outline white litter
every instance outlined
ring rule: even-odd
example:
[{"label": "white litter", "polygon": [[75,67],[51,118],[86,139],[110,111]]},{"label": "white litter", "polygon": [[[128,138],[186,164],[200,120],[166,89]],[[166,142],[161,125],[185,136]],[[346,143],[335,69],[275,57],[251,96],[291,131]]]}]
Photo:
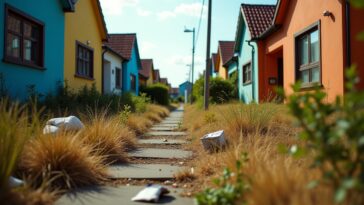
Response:
[{"label": "white litter", "polygon": [[152,202],[157,203],[162,195],[169,193],[169,190],[159,185],[148,185],[147,187],[142,190],[135,196],[131,199],[132,201],[141,202]]},{"label": "white litter", "polygon": [[55,126],[59,128],[62,128],[67,131],[77,131],[83,128],[84,128],[84,126],[80,119],[74,116],[71,116],[67,117],[55,118],[48,120],[47,125],[50,125]]},{"label": "white litter", "polygon": [[221,130],[216,132],[210,133],[204,136],[200,139],[205,150],[210,152],[217,151],[221,149],[226,145],[226,141],[224,135],[224,130]]},{"label": "white litter", "polygon": [[9,180],[9,184],[11,188],[19,187],[20,186],[24,184],[24,181],[21,180],[17,178],[10,176]]},{"label": "white litter", "polygon": [[59,128],[55,126],[51,125],[46,125],[43,130],[43,134],[54,134],[58,132],[59,130]]}]

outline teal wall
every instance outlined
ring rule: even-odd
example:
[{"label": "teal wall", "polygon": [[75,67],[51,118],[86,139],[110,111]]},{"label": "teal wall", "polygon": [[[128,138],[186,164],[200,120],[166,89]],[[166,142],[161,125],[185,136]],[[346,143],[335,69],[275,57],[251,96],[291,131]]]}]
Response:
[{"label": "teal wall", "polygon": [[237,64],[235,61],[231,63],[228,68],[228,76],[229,76],[234,72],[237,70]]},{"label": "teal wall", "polygon": [[[252,55],[252,49],[248,44],[246,41],[251,39],[250,31],[248,30],[246,26],[245,21],[241,21],[243,22],[241,36],[240,35],[241,41],[239,42],[241,42],[239,51],[238,64],[239,78],[238,76],[239,82],[238,81],[239,89],[239,97],[243,102],[248,103],[253,102],[251,101],[259,102],[258,99],[259,99],[258,92],[258,70],[257,61],[258,57],[257,50],[258,52],[257,46],[255,42],[251,42],[255,49],[254,58],[253,60]],[[250,84],[244,85],[243,82],[243,78],[242,69],[245,64],[249,63],[249,62],[253,63],[252,69],[254,74],[252,83]],[[253,93],[253,84],[254,86],[254,96]]]},{"label": "teal wall", "polygon": [[45,70],[38,70],[33,68],[7,63],[0,61],[0,73],[4,74],[5,85],[10,96],[15,99],[22,100],[26,99],[28,97],[27,88],[28,85],[34,85],[37,92],[44,95],[50,93],[56,93],[57,83],[63,80],[64,54],[64,13],[61,1],[57,0],[1,0],[0,7],[0,34],[0,58],[4,58],[4,39],[5,5],[6,4],[16,8],[38,20],[44,23],[45,27],[44,64]]},{"label": "teal wall", "polygon": [[[122,79],[123,85],[123,92],[131,92],[137,95],[139,94],[139,69],[141,69],[141,65],[137,42],[135,41],[132,51],[131,59],[128,61],[123,61],[123,81]],[[135,76],[136,78],[136,90],[133,91],[131,88],[131,83],[130,76],[131,74]]]}]

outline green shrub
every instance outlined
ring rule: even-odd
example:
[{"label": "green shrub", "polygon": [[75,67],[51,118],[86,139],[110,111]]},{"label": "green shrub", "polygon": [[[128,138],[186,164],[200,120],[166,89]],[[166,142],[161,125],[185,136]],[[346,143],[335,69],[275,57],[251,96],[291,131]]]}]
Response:
[{"label": "green shrub", "polygon": [[141,95],[139,96],[133,96],[132,98],[133,104],[135,108],[135,112],[139,113],[143,113],[145,112],[147,108],[147,104],[150,103],[150,99],[145,93],[141,93]]},{"label": "green shrub", "polygon": [[168,87],[162,84],[155,84],[148,86],[141,89],[141,92],[146,94],[151,100],[153,102],[162,105],[169,105],[169,91]]},{"label": "green shrub", "polygon": [[[211,103],[215,103],[219,104],[228,102],[232,99],[234,98],[234,87],[233,83],[227,80],[223,80],[223,79],[219,77],[214,77],[216,78],[210,78],[210,85],[209,89],[210,93],[210,97],[209,99]],[[202,97],[203,99],[204,91],[204,81],[203,76],[199,76],[201,77],[194,83],[193,92],[194,99],[195,98],[199,102]]]},{"label": "green shrub", "polygon": [[364,197],[359,197],[364,191],[364,93],[360,92],[355,89],[355,83],[357,80],[357,75],[354,68],[347,69],[347,75],[346,92],[344,97],[337,97],[335,103],[327,103],[326,94],[318,88],[315,92],[307,92],[302,94],[300,91],[301,84],[293,86],[295,93],[287,98],[289,107],[292,113],[297,119],[300,126],[303,130],[300,134],[300,138],[306,142],[305,146],[301,147],[294,145],[289,149],[291,154],[298,156],[308,152],[312,153],[314,157],[313,166],[321,170],[323,178],[316,182],[310,184],[316,184],[320,182],[328,184],[334,187],[336,192],[335,197],[335,201],[339,203],[348,200],[353,204],[364,204]]},{"label": "green shrub", "polygon": [[[245,179],[246,177],[241,171],[243,163],[245,163],[248,159],[246,154],[244,154],[242,160],[238,160],[236,163],[237,174],[233,173],[228,169],[225,169],[221,177],[213,181],[217,188],[207,188],[202,192],[197,194],[195,200],[198,205],[233,205],[237,199],[243,197],[244,193],[249,190],[249,186]],[[234,179],[235,176],[235,181]]]}]

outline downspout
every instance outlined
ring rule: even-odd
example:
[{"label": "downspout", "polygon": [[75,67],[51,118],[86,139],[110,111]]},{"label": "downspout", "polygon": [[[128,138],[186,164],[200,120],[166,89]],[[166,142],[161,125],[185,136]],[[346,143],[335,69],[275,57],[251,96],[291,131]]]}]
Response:
[{"label": "downspout", "polygon": [[248,44],[252,49],[252,59],[251,63],[252,62],[251,64],[252,68],[251,66],[252,72],[252,96],[253,100],[256,100],[257,103],[259,101],[255,99],[255,82],[254,84],[255,75],[255,71],[254,67],[255,61],[254,62],[255,51],[255,47],[251,44],[252,40],[248,40],[246,41]]},{"label": "downspout", "polygon": [[102,56],[102,66],[101,64],[102,71],[102,75],[101,73],[102,78],[101,83],[102,81],[102,87],[101,85],[102,89],[101,93],[104,94],[104,58],[105,54],[107,51],[107,49],[105,49],[104,51],[103,49]]},{"label": "downspout", "polygon": [[346,35],[346,67],[348,67],[348,69],[351,65],[351,42],[350,19],[350,5],[349,0],[346,0],[345,7],[345,13]]}]

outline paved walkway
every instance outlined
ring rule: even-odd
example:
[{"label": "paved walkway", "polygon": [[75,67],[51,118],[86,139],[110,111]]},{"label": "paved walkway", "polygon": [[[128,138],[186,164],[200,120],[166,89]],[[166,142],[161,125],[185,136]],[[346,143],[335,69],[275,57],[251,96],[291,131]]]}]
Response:
[{"label": "paved walkway", "polygon": [[[192,157],[192,152],[179,149],[174,145],[181,145],[187,143],[186,138],[187,133],[177,131],[181,126],[183,118],[183,107],[171,112],[170,115],[161,122],[155,125],[138,141],[140,148],[128,154],[139,163],[133,163],[132,159],[130,164],[118,164],[110,166],[108,171],[111,179],[123,179],[146,180],[161,180],[160,184],[163,184],[163,180],[168,180],[173,179],[175,174],[186,167],[170,164],[177,164],[172,162],[178,162]],[[101,205],[121,204],[126,205],[143,204],[145,203],[133,202],[130,199],[145,187],[141,186],[129,186],[109,187],[92,187],[88,189],[84,189],[63,195],[56,203],[56,205],[74,204],[81,205],[81,204],[94,205],[103,204]],[[169,186],[170,194],[162,198],[160,204],[183,205],[193,204],[193,199],[179,196],[181,190]],[[164,148],[155,148],[162,146]],[[157,160],[157,162],[152,161]]]}]

